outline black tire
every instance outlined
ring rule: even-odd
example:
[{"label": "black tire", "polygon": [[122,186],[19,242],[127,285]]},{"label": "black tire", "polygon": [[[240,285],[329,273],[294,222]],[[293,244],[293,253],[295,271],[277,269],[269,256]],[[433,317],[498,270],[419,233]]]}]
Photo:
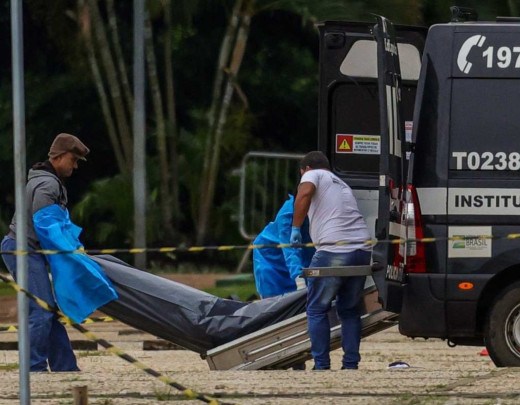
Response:
[{"label": "black tire", "polygon": [[488,313],[484,330],[486,347],[492,360],[497,367],[520,367],[520,282],[515,282],[499,294],[493,303]]}]

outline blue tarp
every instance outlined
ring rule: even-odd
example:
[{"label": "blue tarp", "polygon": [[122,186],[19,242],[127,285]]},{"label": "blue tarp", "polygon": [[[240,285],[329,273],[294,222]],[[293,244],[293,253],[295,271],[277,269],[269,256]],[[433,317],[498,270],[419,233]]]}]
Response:
[{"label": "blue tarp", "polygon": [[[85,254],[54,254],[46,256],[50,265],[56,301],[61,311],[75,322],[80,322],[97,309],[111,301],[118,298],[117,294],[111,283],[102,270],[100,266]],[[71,222],[68,211],[55,204],[39,209],[33,216],[34,227],[42,248],[50,250],[71,251],[82,248],[79,238],[82,229]]]},{"label": "blue tarp", "polygon": [[[263,298],[284,294],[296,290],[295,278],[299,276],[303,267],[307,267],[315,251],[313,248],[263,248],[253,250],[253,262],[256,287],[259,294]],[[294,196],[290,195],[277,214],[275,220],[269,223],[255,239],[253,244],[281,244],[290,243],[291,228],[294,208]],[[302,242],[307,243],[311,242],[308,231],[308,224],[306,220],[302,229]]]}]

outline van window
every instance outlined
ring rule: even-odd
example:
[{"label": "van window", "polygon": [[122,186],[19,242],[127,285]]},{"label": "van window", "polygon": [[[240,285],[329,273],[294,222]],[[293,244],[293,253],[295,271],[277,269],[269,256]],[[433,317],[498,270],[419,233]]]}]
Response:
[{"label": "van window", "polygon": [[[343,75],[355,77],[368,78],[373,78],[377,79],[377,42],[372,40],[359,40],[354,43],[344,59],[340,67],[340,71]],[[400,61],[400,67],[402,80],[411,80],[418,81],[421,65],[421,59],[419,51],[414,45],[405,43],[398,43],[398,50]]]}]

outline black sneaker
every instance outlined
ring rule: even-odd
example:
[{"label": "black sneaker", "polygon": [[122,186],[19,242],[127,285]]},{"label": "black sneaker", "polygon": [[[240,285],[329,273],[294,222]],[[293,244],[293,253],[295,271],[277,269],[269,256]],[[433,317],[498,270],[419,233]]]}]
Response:
[{"label": "black sneaker", "polygon": [[330,366],[328,367],[321,368],[317,368],[315,365],[312,369],[313,371],[317,371],[330,370]]},{"label": "black sneaker", "polygon": [[297,370],[302,371],[306,369],[306,365],[305,362],[301,362],[303,363],[297,363],[292,366],[292,370]]},{"label": "black sneaker", "polygon": [[341,370],[357,370],[358,368],[358,366],[354,366],[350,367],[343,366],[342,365]]}]

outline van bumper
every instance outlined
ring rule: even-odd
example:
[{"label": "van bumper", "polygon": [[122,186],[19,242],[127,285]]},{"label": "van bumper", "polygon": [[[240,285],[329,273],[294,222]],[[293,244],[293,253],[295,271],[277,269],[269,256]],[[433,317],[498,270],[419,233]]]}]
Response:
[{"label": "van bumper", "polygon": [[443,291],[445,279],[445,275],[435,274],[408,274],[407,281],[405,284],[388,281],[388,292],[387,303],[392,306],[399,305],[400,300],[402,304],[400,307],[399,330],[401,334],[411,337],[433,337],[444,338],[447,336],[445,310],[445,303]]},{"label": "van bumper", "polygon": [[[401,334],[411,337],[434,337],[452,340],[454,342],[461,339],[474,339],[481,344],[482,335],[477,326],[478,298],[489,277],[480,275],[475,277],[467,276],[451,275],[447,277],[443,274],[408,274],[406,283],[402,284],[388,281],[388,305],[398,305],[401,300],[400,311],[394,311],[400,313],[399,330]],[[477,288],[470,294],[464,295],[449,286],[459,284],[459,279],[472,280]]]}]

